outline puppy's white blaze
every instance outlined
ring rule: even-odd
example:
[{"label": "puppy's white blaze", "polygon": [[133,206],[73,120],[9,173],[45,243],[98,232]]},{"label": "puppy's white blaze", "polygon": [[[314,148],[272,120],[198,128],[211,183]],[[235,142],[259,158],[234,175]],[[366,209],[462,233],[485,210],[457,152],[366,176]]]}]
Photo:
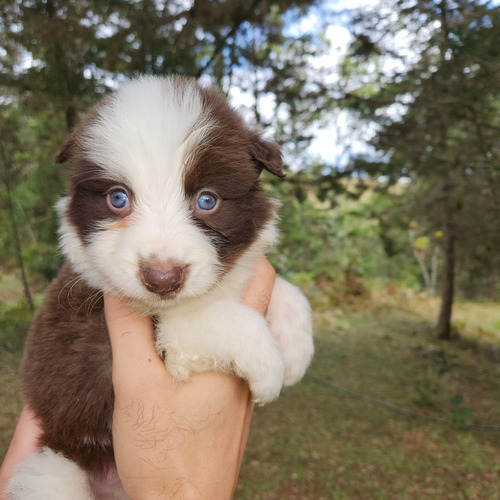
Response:
[{"label": "puppy's white blaze", "polygon": [[161,79],[154,77],[146,77],[124,85],[117,93],[110,97],[100,109],[98,118],[86,129],[83,141],[89,153],[89,158],[104,169],[113,178],[122,179],[137,191],[141,191],[144,184],[153,178],[157,183],[161,178],[167,187],[174,179],[178,179],[183,166],[182,162],[183,144],[202,114],[203,103],[194,83],[178,86],[173,78]]},{"label": "puppy's white blaze", "polygon": [[212,128],[212,124],[206,123],[201,125],[191,133],[185,140],[181,146],[179,152],[182,163],[182,169],[185,170],[187,166],[189,166],[191,158],[195,155],[196,149],[198,145],[202,143],[204,139]]}]

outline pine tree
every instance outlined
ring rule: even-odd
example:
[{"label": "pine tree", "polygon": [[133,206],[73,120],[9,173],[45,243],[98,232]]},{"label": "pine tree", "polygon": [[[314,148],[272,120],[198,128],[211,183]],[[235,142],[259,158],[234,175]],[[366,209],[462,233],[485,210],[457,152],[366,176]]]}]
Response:
[{"label": "pine tree", "polygon": [[[429,228],[443,231],[442,256],[441,307],[435,330],[438,337],[450,339],[452,306],[456,287],[456,264],[458,256],[472,258],[475,251],[469,235],[479,234],[483,254],[496,247],[500,228],[498,218],[493,219],[489,214],[498,213],[499,166],[498,157],[500,143],[498,137],[500,91],[498,73],[500,67],[495,49],[500,42],[500,9],[474,0],[455,2],[442,0],[438,3],[430,1],[414,3],[398,1],[376,12],[362,12],[356,20],[357,37],[346,62],[351,75],[351,87],[344,102],[363,117],[377,124],[376,134],[371,143],[379,153],[378,157],[368,156],[357,160],[357,168],[377,176],[384,175],[393,180],[405,177],[411,180],[407,205],[412,218],[422,219]],[[364,72],[369,67],[380,70],[367,79]],[[396,42],[404,37],[410,40],[403,49]],[[489,273],[491,269],[486,259],[480,272]]]}]

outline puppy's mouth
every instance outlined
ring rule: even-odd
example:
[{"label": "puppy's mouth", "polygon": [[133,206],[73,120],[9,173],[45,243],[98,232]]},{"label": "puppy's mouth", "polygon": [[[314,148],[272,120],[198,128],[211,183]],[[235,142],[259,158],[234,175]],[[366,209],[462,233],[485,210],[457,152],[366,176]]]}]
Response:
[{"label": "puppy's mouth", "polygon": [[162,300],[170,300],[177,296],[183,288],[186,281],[189,270],[189,265],[171,262],[167,262],[161,264],[149,262],[144,262],[140,265],[139,272],[139,278],[144,287],[150,292]]}]

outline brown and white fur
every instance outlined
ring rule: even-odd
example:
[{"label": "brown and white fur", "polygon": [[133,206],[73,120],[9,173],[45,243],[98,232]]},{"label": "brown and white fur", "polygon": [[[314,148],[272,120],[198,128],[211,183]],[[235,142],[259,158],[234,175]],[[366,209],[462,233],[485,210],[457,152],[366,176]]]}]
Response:
[{"label": "brown and white fur", "polygon": [[23,462],[9,485],[10,499],[66,499],[115,498],[112,494],[94,493],[116,482],[111,434],[113,399],[110,346],[103,314],[103,291],[125,298],[140,311],[155,318],[157,350],[163,355],[168,371],[179,381],[185,381],[192,372],[214,370],[234,373],[248,381],[255,401],[265,404],[277,398],[283,385],[291,385],[301,379],[313,355],[310,307],[298,289],[278,278],[265,319],[239,301],[253,268],[254,259],[276,241],[276,203],[261,190],[258,176],[263,169],[283,178],[281,153],[277,145],[246,125],[220,92],[181,77],[143,77],[128,83],[97,105],[71,135],[56,158],[59,163],[68,162],[72,171],[68,195],[56,205],[60,219],[60,241],[67,262],[51,285],[27,339],[23,372],[25,399],[43,423],[40,451]]}]

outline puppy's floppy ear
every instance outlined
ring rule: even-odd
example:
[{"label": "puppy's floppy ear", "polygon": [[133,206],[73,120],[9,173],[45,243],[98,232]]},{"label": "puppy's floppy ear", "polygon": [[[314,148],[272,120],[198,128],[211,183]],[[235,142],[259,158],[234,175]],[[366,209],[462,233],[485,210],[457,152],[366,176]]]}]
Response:
[{"label": "puppy's floppy ear", "polygon": [[71,133],[62,147],[55,157],[55,163],[59,164],[67,162],[73,155],[76,143],[75,133]]},{"label": "puppy's floppy ear", "polygon": [[82,135],[86,124],[90,122],[90,118],[96,114],[91,110],[88,115],[83,122],[74,127],[67,137],[65,142],[57,154],[55,158],[55,162],[59,164],[64,163],[72,159],[81,150],[82,146]]},{"label": "puppy's floppy ear", "polygon": [[281,151],[277,143],[271,140],[266,139],[257,131],[252,131],[251,138],[250,153],[259,170],[265,169],[274,175],[280,178],[284,178],[286,174],[283,171],[283,159]]},{"label": "puppy's floppy ear", "polygon": [[83,120],[72,129],[67,137],[65,142],[55,157],[55,162],[59,164],[64,163],[72,159],[76,155],[77,155],[82,148],[82,137],[85,129],[98,115],[98,113],[105,99],[103,99],[91,108],[86,115]]}]

